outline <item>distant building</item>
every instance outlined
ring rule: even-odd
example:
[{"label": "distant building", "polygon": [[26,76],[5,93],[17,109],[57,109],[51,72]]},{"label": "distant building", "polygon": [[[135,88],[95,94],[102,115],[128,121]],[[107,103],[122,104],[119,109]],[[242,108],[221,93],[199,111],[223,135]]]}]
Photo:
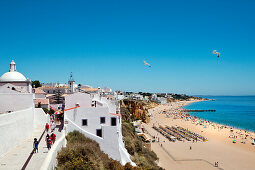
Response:
[{"label": "distant building", "polygon": [[38,107],[40,104],[41,108],[43,108],[50,109],[49,104],[49,99],[46,99],[46,93],[42,90],[39,88],[35,88],[34,87],[33,92],[35,95],[34,97],[35,107]]},{"label": "distant building", "polygon": [[68,92],[69,94],[73,94],[76,90],[75,85],[75,81],[74,81],[72,73],[71,72],[70,77],[68,83]]},{"label": "distant building", "polygon": [[160,104],[167,104],[167,98],[163,97],[158,97],[157,100]]}]

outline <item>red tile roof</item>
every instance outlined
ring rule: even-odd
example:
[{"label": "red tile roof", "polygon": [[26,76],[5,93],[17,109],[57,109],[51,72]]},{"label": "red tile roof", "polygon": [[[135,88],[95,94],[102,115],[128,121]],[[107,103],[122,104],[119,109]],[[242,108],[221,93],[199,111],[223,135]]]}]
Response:
[{"label": "red tile roof", "polygon": [[38,88],[34,88],[33,90],[35,94],[46,94],[44,91]]},{"label": "red tile roof", "polygon": [[45,105],[49,104],[49,99],[35,99],[35,104],[37,104],[42,103],[40,104]]}]

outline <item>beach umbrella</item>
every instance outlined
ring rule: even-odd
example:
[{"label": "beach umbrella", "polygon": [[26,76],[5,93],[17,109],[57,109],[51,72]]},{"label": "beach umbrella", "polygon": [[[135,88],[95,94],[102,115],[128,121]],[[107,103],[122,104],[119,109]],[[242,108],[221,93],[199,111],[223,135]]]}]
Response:
[{"label": "beach umbrella", "polygon": [[60,111],[56,111],[55,114],[58,115],[62,113]]},{"label": "beach umbrella", "polygon": [[233,143],[236,143],[236,140],[233,140]]}]

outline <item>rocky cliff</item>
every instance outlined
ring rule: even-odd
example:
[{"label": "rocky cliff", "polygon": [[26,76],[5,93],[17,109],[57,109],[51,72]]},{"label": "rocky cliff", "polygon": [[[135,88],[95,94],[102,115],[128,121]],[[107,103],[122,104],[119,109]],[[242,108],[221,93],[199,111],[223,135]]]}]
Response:
[{"label": "rocky cliff", "polygon": [[157,104],[153,102],[135,101],[133,100],[122,100],[121,103],[121,111],[122,119],[125,120],[132,121],[137,120],[141,120],[146,123],[149,122],[150,118],[148,114],[148,109],[156,107],[159,104]]}]

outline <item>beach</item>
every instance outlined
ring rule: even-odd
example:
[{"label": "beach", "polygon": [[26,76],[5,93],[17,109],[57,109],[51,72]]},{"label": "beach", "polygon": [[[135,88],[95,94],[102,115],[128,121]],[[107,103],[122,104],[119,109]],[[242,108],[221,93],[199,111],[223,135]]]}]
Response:
[{"label": "beach", "polygon": [[[255,134],[251,132],[246,131],[198,119],[191,116],[187,116],[187,113],[184,113],[182,107],[194,102],[200,102],[197,100],[192,101],[185,101],[175,102],[165,105],[161,105],[149,110],[150,118],[151,118],[149,123],[143,125],[145,129],[152,137],[156,137],[156,142],[152,143],[151,149],[159,156],[159,166],[160,166],[166,169],[215,169],[254,169],[255,151],[255,146],[251,144],[251,138],[255,138]],[[158,127],[173,127],[181,127],[186,130],[193,132],[202,136],[206,139],[205,141],[201,140],[196,141],[192,140],[191,141],[183,140],[174,142],[170,141],[163,135],[152,127]],[[215,162],[218,162],[218,167],[215,167]],[[234,139],[237,143],[232,143]]]}]

